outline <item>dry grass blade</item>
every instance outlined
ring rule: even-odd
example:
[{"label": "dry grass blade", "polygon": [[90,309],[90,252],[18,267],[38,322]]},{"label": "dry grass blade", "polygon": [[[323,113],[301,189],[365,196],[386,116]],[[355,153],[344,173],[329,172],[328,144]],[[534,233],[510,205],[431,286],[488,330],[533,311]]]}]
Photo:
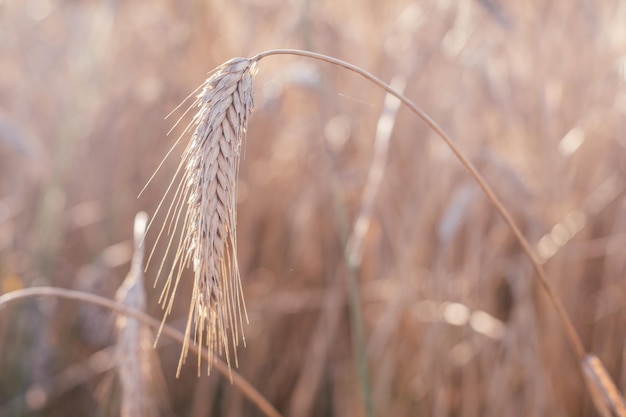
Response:
[{"label": "dry grass blade", "polygon": [[[152,347],[153,335],[150,329],[135,319],[120,315],[117,320],[118,338],[116,349],[116,361],[122,389],[121,408],[121,417],[127,417],[144,416],[148,417],[160,415],[160,409],[168,409],[165,392],[165,383],[156,352]],[[143,284],[143,269],[144,247],[143,242],[147,221],[147,215],[142,212],[135,217],[134,234],[135,247],[130,271],[118,291],[116,297],[117,301],[135,310],[145,311],[146,303],[146,296]]]},{"label": "dry grass blade", "polygon": [[[241,144],[246,132],[247,122],[253,106],[253,88],[252,81],[257,68],[253,61],[242,58],[235,58],[222,65],[206,80],[192,107],[200,107],[190,126],[194,126],[195,130],[183,154],[179,170],[182,174],[180,184],[175,193],[159,235],[168,227],[171,237],[167,248],[177,247],[174,261],[160,299],[166,311],[165,316],[171,312],[176,291],[184,268],[191,266],[194,272],[194,282],[190,309],[185,334],[189,337],[193,325],[195,343],[200,346],[206,345],[211,355],[224,352],[227,363],[231,365],[230,350],[234,350],[235,366],[237,362],[235,349],[242,334],[243,316],[247,320],[236,256],[236,184]],[[185,361],[189,346],[186,338],[181,355],[177,374]],[[181,227],[181,239],[174,243],[175,230]],[[213,362],[211,357],[208,363],[208,373]],[[201,361],[198,357],[198,373]]]}]

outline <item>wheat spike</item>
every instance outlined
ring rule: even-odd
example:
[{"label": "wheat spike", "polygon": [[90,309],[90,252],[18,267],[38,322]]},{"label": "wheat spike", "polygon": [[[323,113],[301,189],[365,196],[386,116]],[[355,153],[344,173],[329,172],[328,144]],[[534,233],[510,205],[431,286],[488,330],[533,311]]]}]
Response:
[{"label": "wheat spike", "polygon": [[[171,236],[167,250],[173,246],[177,248],[172,266],[161,296],[166,317],[170,312],[183,269],[190,266],[194,272],[194,282],[190,309],[185,334],[189,337],[193,327],[195,344],[209,348],[209,363],[206,371],[210,373],[214,353],[224,353],[230,366],[230,349],[235,349],[242,335],[243,317],[247,320],[236,256],[236,185],[240,152],[249,116],[253,106],[253,78],[256,72],[255,62],[242,58],[235,58],[222,65],[207,79],[191,107],[200,107],[188,128],[195,127],[195,131],[185,149],[177,173],[182,175],[161,230],[161,234],[166,226]],[[177,371],[178,375],[186,358],[189,346],[187,341],[183,347]],[[182,229],[180,240],[175,243],[173,230]],[[200,357],[198,357],[198,372],[200,372]],[[237,365],[236,350],[234,358]]]}]

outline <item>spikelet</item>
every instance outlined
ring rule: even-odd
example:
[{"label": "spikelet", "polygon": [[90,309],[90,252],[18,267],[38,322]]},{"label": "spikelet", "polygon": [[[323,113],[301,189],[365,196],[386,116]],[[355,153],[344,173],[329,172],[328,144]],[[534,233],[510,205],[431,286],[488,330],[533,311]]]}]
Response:
[{"label": "spikelet", "polygon": [[[192,328],[196,345],[208,347],[209,353],[208,374],[216,352],[225,354],[227,364],[231,365],[231,348],[237,366],[236,346],[242,336],[243,318],[247,319],[236,255],[236,186],[241,146],[246,133],[247,122],[253,106],[253,78],[256,72],[255,62],[242,58],[235,58],[220,66],[205,82],[192,107],[200,107],[190,126],[195,130],[183,154],[177,175],[182,175],[161,231],[168,222],[174,230],[181,228],[180,241],[173,242],[174,234],[170,229],[171,237],[168,246],[177,248],[172,267],[160,299],[165,309],[165,317],[170,313],[183,270],[187,267],[192,267],[194,274],[193,290],[185,334],[190,337]],[[178,366],[177,375],[186,359],[189,346],[185,341]],[[199,373],[201,360],[199,355],[198,368]]]}]

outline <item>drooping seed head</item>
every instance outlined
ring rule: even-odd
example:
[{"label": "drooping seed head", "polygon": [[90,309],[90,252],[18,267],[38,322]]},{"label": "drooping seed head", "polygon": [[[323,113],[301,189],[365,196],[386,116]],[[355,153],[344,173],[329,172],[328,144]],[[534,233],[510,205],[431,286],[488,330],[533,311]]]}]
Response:
[{"label": "drooping seed head", "polygon": [[[182,177],[166,219],[179,225],[182,230],[173,265],[161,298],[168,314],[171,310],[174,297],[183,269],[190,266],[194,273],[193,291],[185,335],[190,336],[193,326],[196,344],[209,347],[209,372],[215,351],[224,353],[230,365],[230,349],[236,347],[242,334],[243,319],[246,315],[236,254],[236,185],[241,147],[246,133],[247,122],[253,106],[253,78],[256,72],[256,63],[244,58],[235,58],[220,66],[205,82],[193,106],[199,109],[192,122],[195,130],[183,154],[181,163]],[[186,358],[188,346],[185,342],[179,364],[178,373]],[[173,244],[171,239],[168,248]]]}]

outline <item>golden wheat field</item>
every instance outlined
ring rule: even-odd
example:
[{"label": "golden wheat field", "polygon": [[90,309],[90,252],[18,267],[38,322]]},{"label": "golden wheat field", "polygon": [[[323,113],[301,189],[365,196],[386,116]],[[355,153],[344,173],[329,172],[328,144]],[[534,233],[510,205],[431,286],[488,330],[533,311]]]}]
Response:
[{"label": "golden wheat field", "polygon": [[[152,1],[0,0],[0,417],[31,417],[378,416],[625,416],[619,396],[626,386],[626,3],[622,0],[551,1],[457,0],[319,0]],[[535,265],[499,212],[436,131],[381,88],[350,70],[306,56],[279,54],[241,60],[280,47],[326,54],[360,67],[393,86],[429,115],[489,184],[530,246]],[[545,288],[551,288],[571,324],[576,343]],[[152,348],[165,307],[170,310],[156,348]],[[211,348],[203,360],[194,348],[200,341]]]}]

